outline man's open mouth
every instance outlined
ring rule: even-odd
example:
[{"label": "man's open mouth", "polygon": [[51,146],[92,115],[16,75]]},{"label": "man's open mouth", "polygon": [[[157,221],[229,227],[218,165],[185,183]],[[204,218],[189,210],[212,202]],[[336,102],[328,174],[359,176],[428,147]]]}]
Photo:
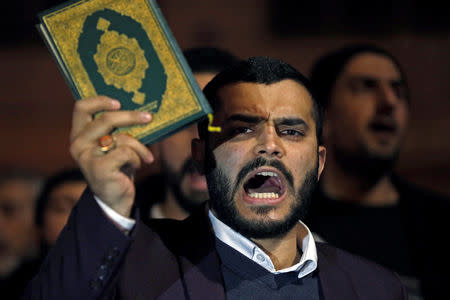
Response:
[{"label": "man's open mouth", "polygon": [[207,191],[207,185],[205,177],[201,174],[197,172],[193,172],[186,174],[186,178],[187,177],[189,181],[189,185],[190,185],[192,189],[196,190]]},{"label": "man's open mouth", "polygon": [[377,132],[384,132],[393,134],[396,133],[397,129],[397,125],[395,121],[391,120],[373,120],[369,125],[369,127],[372,131]]},{"label": "man's open mouth", "polygon": [[243,188],[248,198],[253,201],[266,200],[276,200],[283,196],[285,192],[282,176],[278,173],[272,170],[263,170],[261,169],[253,172],[244,184]]}]

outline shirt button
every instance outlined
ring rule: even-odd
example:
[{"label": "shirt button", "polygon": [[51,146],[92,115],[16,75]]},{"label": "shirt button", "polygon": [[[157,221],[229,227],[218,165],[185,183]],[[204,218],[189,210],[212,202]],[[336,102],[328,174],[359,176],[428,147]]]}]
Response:
[{"label": "shirt button", "polygon": [[98,272],[98,279],[102,281],[105,279],[108,272],[108,267],[105,265],[101,265]]},{"label": "shirt button", "polygon": [[118,247],[116,246],[111,249],[110,250],[107,255],[106,259],[111,261],[116,257],[118,256],[120,251]]},{"label": "shirt button", "polygon": [[265,259],[263,255],[261,254],[257,254],[256,258],[260,261],[263,262],[265,261]]}]

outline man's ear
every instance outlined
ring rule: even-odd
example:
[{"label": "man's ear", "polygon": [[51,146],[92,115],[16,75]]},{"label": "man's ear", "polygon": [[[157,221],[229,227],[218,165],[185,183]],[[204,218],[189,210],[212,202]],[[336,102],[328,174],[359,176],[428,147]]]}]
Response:
[{"label": "man's ear", "polygon": [[204,140],[198,138],[194,138],[191,143],[191,147],[192,157],[194,161],[195,161],[200,172],[203,174],[205,173],[205,160],[206,144]]},{"label": "man's ear", "polygon": [[326,156],[326,148],[323,146],[319,146],[318,151],[318,158],[319,162],[318,171],[318,180],[319,180],[323,170],[325,166]]}]

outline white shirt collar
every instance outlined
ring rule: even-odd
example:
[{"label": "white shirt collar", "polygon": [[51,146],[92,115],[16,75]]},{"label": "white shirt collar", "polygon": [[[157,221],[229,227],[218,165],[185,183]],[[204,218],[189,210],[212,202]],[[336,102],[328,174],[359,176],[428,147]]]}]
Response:
[{"label": "white shirt collar", "polygon": [[280,270],[276,270],[269,256],[253,242],[232,229],[214,216],[210,210],[208,214],[211,221],[214,231],[216,237],[223,242],[236,250],[242,254],[260,265],[273,274],[279,274],[294,271],[298,272],[298,277],[301,278],[313,272],[317,267],[317,253],[314,239],[308,227],[303,222],[299,221],[299,225],[305,229],[307,233],[298,246],[301,248],[303,253],[298,263],[290,267]]}]

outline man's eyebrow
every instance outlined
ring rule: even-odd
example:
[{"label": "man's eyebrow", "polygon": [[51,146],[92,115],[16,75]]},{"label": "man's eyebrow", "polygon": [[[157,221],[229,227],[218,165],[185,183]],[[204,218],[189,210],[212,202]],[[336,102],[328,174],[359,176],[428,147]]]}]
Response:
[{"label": "man's eyebrow", "polygon": [[[375,81],[375,82],[383,80],[383,79],[374,76],[366,75],[352,75],[348,77],[351,80],[370,81]],[[402,78],[395,78],[393,79],[387,79],[388,82],[392,84],[400,84],[402,85],[406,83],[404,79]]]},{"label": "man's eyebrow", "polygon": [[406,86],[406,80],[402,78],[400,79],[396,79],[390,80],[391,85],[392,84]]},{"label": "man's eyebrow", "polygon": [[[266,120],[265,118],[261,116],[257,116],[241,114],[234,114],[226,119],[226,121],[238,121],[246,123],[256,124]],[[280,117],[282,118],[278,118],[274,119],[274,123],[279,126],[280,125],[295,126],[299,125],[303,125],[308,128],[310,128],[309,127],[306,121],[305,122],[302,118],[296,117]]]},{"label": "man's eyebrow", "polygon": [[307,128],[309,128],[308,124],[302,118],[294,117],[284,117],[282,118],[278,118],[274,120],[275,124],[280,125],[295,126],[299,125],[303,125]]},{"label": "man's eyebrow", "polygon": [[239,121],[247,123],[253,123],[255,124],[265,120],[265,118],[260,116],[256,116],[241,114],[234,114],[227,118],[226,121]]},{"label": "man's eyebrow", "polygon": [[376,77],[368,75],[352,75],[348,77],[351,80],[360,80],[364,81],[366,80],[375,81],[379,81],[380,79]]}]

